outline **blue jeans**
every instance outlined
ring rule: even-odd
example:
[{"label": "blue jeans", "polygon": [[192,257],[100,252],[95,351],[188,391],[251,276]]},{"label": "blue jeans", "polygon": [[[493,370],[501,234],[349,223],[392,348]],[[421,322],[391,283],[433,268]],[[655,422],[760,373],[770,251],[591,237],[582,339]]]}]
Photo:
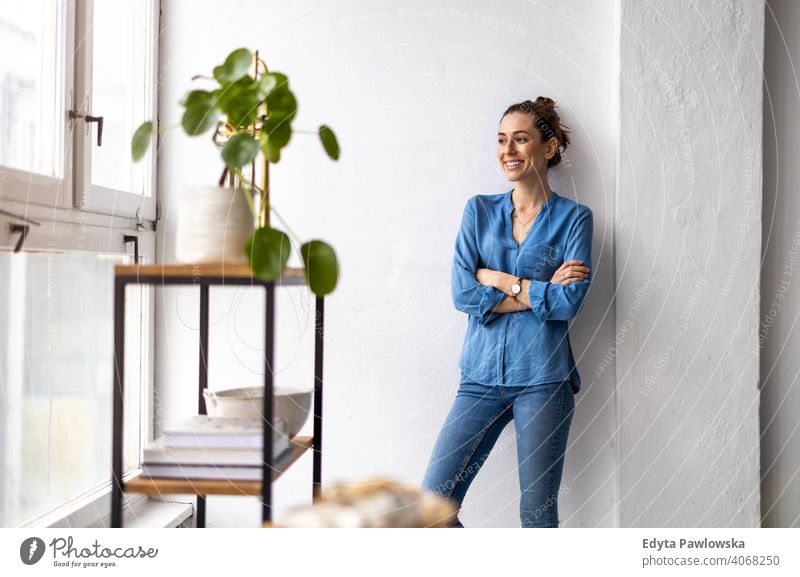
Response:
[{"label": "blue jeans", "polygon": [[[422,484],[422,490],[441,495],[450,500],[459,508],[471,483],[483,465],[505,426],[513,419],[515,424],[519,480],[521,493],[520,518],[522,527],[558,527],[559,523],[557,504],[567,440],[574,412],[574,395],[569,381],[523,386],[492,386],[473,382],[462,373],[461,381],[452,406],[436,441]],[[464,527],[456,517],[452,526]]]}]

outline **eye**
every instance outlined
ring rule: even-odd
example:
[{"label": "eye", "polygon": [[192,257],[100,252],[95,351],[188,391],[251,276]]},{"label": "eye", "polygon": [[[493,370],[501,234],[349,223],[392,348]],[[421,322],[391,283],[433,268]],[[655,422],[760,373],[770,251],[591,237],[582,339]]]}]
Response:
[{"label": "eye", "polygon": [[527,141],[527,139],[523,137],[519,137],[515,139],[515,140],[519,142],[523,142]]},{"label": "eye", "polygon": [[498,139],[498,143],[500,144],[504,144],[504,140],[500,139]]}]

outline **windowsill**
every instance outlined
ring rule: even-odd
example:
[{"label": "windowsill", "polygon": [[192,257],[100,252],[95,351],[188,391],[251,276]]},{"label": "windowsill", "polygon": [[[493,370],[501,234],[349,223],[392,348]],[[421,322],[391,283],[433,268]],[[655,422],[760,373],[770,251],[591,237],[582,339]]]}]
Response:
[{"label": "windowsill", "polygon": [[192,522],[191,518],[194,510],[194,504],[174,501],[162,501],[145,497],[123,512],[123,527],[128,528],[175,528],[187,521]]},{"label": "windowsill", "polygon": [[[178,527],[192,517],[194,510],[193,501],[169,501],[154,499],[146,495],[123,493],[123,528],[169,528]],[[110,526],[110,517],[111,489],[110,485],[85,497],[68,504],[48,515],[34,520],[21,527],[72,528],[97,528]]]}]

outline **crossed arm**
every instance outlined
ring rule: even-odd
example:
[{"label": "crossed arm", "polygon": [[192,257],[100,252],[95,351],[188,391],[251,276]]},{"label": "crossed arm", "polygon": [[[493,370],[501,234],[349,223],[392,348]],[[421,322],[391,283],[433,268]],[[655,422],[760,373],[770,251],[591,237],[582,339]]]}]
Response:
[{"label": "crossed arm", "polygon": [[565,247],[565,256],[570,258],[559,267],[550,281],[523,279],[521,285],[522,289],[516,298],[512,297],[511,286],[518,278],[504,272],[483,268],[477,268],[478,256],[476,237],[476,217],[473,197],[466,205],[460,230],[456,240],[451,286],[453,301],[456,309],[475,317],[482,325],[499,317],[498,313],[514,312],[529,309],[541,320],[567,320],[573,318],[581,307],[589,286],[588,273],[591,267],[592,213],[586,206],[581,210],[574,222]]},{"label": "crossed arm", "polygon": [[[485,268],[481,268],[476,271],[476,279],[482,286],[493,287],[503,292],[507,295],[502,301],[491,310],[496,313],[516,312],[532,308],[530,297],[531,280],[522,279],[520,292],[514,299],[511,287],[516,281],[518,277],[503,272]],[[567,286],[575,282],[588,278],[589,268],[584,266],[582,260],[569,260],[564,262],[554,274],[549,283]]]},{"label": "crossed arm", "polygon": [[530,287],[530,281],[526,279],[521,280],[521,290],[516,299],[512,295],[511,287],[517,279],[511,275],[503,272],[485,268],[481,268],[476,271],[476,280],[484,286],[494,287],[506,294],[506,297],[492,309],[493,313],[501,313],[516,312],[532,308],[529,300],[527,293]]}]

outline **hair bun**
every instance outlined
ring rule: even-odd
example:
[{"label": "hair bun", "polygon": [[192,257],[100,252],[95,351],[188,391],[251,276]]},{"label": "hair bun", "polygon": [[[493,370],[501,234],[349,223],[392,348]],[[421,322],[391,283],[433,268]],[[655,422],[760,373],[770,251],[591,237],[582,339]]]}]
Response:
[{"label": "hair bun", "polygon": [[535,104],[540,104],[548,107],[549,108],[554,109],[556,104],[555,101],[548,97],[540,96],[536,98]]}]

